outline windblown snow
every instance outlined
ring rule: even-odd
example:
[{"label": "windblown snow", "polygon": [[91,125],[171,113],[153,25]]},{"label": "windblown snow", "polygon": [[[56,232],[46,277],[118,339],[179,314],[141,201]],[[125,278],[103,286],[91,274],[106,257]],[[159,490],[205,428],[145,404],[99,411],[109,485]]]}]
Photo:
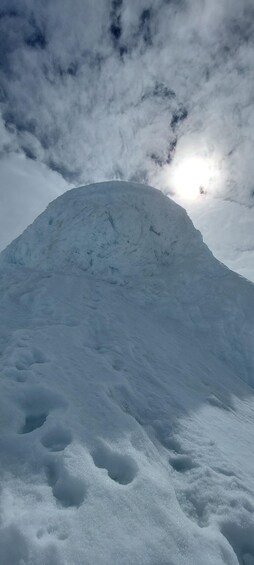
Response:
[{"label": "windblown snow", "polygon": [[0,255],[0,347],[1,403],[0,468],[1,478],[0,565],[254,565],[254,347],[254,286],[219,263],[205,245],[184,210],[154,189],[131,183],[110,182],[71,190],[53,202],[37,220]]}]

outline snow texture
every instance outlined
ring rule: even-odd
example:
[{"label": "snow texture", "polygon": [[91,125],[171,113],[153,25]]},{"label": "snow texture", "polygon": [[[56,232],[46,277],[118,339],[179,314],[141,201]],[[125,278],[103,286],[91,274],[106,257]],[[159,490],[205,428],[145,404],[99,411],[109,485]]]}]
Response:
[{"label": "snow texture", "polygon": [[46,211],[0,255],[0,373],[1,377],[0,416],[1,484],[0,565],[254,565],[254,425],[254,350],[253,345],[254,285],[219,263],[205,245],[184,210],[154,189],[135,184],[114,182],[94,185],[69,191],[49,205]]}]

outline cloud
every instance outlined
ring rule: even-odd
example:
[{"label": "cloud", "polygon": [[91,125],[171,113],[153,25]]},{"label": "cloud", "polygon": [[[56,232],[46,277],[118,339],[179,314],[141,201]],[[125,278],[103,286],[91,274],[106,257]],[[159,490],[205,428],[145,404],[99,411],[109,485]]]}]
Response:
[{"label": "cloud", "polygon": [[67,183],[81,184],[114,178],[144,181],[172,194],[170,171],[173,164],[191,150],[200,155],[207,155],[216,162],[220,175],[209,185],[209,195],[223,200],[237,202],[249,207],[254,206],[254,161],[253,157],[254,115],[253,95],[254,89],[254,6],[252,0],[158,0],[149,3],[145,0],[76,0],[75,5],[69,0],[25,0],[21,3],[17,0],[2,0],[0,11],[0,31],[1,83],[0,96],[2,116],[2,155],[24,154],[29,161],[42,164],[61,175]]},{"label": "cloud", "polygon": [[1,189],[0,224],[1,228],[0,233],[0,251],[26,228],[46,207],[49,202],[70,188],[70,187],[59,174],[51,171],[44,165],[31,160],[27,160],[24,155],[18,154],[5,155],[1,162]]}]

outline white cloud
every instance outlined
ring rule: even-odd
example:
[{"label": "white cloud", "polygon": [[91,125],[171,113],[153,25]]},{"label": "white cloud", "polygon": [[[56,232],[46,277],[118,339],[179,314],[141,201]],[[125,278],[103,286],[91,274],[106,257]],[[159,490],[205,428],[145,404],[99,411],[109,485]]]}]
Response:
[{"label": "white cloud", "polygon": [[1,161],[0,170],[1,179],[0,194],[0,251],[24,230],[46,207],[48,203],[70,187],[62,178],[59,174],[51,171],[44,165],[25,158],[24,155],[10,154]]},{"label": "white cloud", "polygon": [[211,2],[207,0],[155,0],[151,5],[143,0],[134,1],[120,0],[80,0],[74,4],[69,0],[53,0],[38,4],[31,0],[25,0],[21,9],[18,0],[10,0],[2,3],[0,23],[4,39],[2,43],[2,110],[7,129],[8,149],[23,151],[29,156],[57,171],[69,182],[80,184],[114,178],[138,179],[170,192],[170,165],[192,151],[198,157],[206,156],[216,164],[218,172],[206,188],[219,208],[221,201],[231,200],[251,207],[254,202],[253,189],[254,167],[253,152],[254,110],[253,98],[254,86],[254,8],[252,0],[215,0]]}]

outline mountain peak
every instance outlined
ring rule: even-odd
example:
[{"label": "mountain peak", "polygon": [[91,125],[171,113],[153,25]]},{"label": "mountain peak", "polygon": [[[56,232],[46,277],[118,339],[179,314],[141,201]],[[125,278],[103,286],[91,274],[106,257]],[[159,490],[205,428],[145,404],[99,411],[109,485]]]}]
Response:
[{"label": "mountain peak", "polygon": [[203,243],[200,233],[196,231],[184,210],[158,190],[135,183],[113,181],[95,184],[70,190],[51,203],[48,207],[23,234],[8,246],[1,256],[1,262],[22,265],[26,267],[52,271],[77,272],[84,271],[108,278],[120,278],[133,275],[153,275],[176,261],[183,260],[193,254],[198,255],[209,252]]}]

